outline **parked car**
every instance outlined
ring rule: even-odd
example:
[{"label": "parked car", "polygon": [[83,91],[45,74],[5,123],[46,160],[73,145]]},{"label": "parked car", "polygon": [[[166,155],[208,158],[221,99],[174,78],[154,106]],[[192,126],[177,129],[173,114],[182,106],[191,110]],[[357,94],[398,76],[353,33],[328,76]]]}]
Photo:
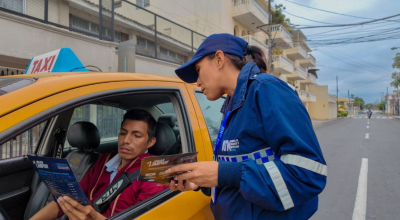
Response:
[{"label": "parked car", "polygon": [[363,110],[360,110],[359,109],[358,114],[364,114],[367,113]]},{"label": "parked car", "polygon": [[[212,145],[215,141],[222,115],[219,111],[224,100],[223,98],[213,102],[207,100],[205,96],[196,85],[184,83],[180,79],[176,78],[145,74],[127,73],[90,73],[56,73],[36,74],[0,77],[0,181],[2,188],[0,195],[0,205],[11,219],[25,219],[35,213],[32,209],[39,210],[46,202],[49,196],[44,195],[32,205],[29,201],[34,197],[40,182],[31,164],[25,155],[30,154],[51,157],[59,155],[64,158],[68,155],[82,150],[70,145],[68,140],[61,142],[63,147],[60,153],[55,144],[57,131],[67,131],[77,121],[89,121],[96,125],[100,132],[101,138],[100,144],[94,151],[100,154],[117,150],[117,137],[122,117],[126,110],[134,108],[144,109],[151,113],[158,122],[166,123],[171,129],[170,135],[173,140],[181,142],[180,152],[198,152],[197,161],[212,160]],[[211,199],[200,192],[172,192],[168,189],[134,206],[108,219],[211,219],[212,215],[209,205]]]}]

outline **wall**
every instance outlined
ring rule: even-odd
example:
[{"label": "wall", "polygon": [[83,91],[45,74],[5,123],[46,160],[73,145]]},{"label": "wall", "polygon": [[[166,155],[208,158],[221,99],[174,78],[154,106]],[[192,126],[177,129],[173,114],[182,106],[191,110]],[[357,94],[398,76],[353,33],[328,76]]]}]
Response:
[{"label": "wall", "polygon": [[[0,66],[10,60],[15,59],[20,60],[24,68],[32,57],[42,54],[64,47],[68,47],[72,49],[84,65],[93,65],[98,67],[105,72],[112,71],[116,71],[118,60],[116,48],[117,44],[109,42],[102,41],[63,29],[48,25],[28,19],[6,13],[0,12],[0,27],[7,27],[9,33],[19,33],[17,34],[7,34],[2,36],[2,41],[0,41]],[[4,59],[1,57],[10,57]]]},{"label": "wall", "polygon": [[177,77],[175,73],[175,69],[177,69],[180,65],[167,62],[159,60],[153,59],[138,55],[136,55],[135,64],[135,72],[140,73],[145,73],[158,75],[174,77]]},{"label": "wall", "polygon": [[308,89],[310,93],[312,93],[316,94],[317,98],[316,102],[312,102],[308,103],[308,109],[311,119],[314,119],[325,120],[330,118],[329,114],[330,104],[329,106],[329,101],[328,86],[327,86],[310,85]]}]

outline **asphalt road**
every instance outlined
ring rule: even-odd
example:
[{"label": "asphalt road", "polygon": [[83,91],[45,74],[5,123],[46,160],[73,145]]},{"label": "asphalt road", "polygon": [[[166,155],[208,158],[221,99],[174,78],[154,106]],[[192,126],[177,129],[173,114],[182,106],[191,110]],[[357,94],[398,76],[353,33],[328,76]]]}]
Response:
[{"label": "asphalt road", "polygon": [[368,158],[368,170],[366,186],[367,186],[366,207],[366,219],[400,219],[400,120],[383,115],[375,114],[369,120],[364,113],[354,118],[345,118],[323,124],[316,127],[315,130],[326,161],[328,165],[328,179],[326,188],[319,197],[319,209],[311,219],[314,220],[343,220],[352,219],[354,211],[359,179],[362,158]]}]

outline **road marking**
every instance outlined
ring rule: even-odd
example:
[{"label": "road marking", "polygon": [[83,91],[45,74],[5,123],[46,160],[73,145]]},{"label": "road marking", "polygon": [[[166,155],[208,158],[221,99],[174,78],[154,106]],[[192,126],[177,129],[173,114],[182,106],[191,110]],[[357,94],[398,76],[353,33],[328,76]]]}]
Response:
[{"label": "road marking", "polygon": [[367,195],[367,187],[368,167],[368,159],[366,158],[362,158],[362,160],[359,178],[355,204],[353,214],[352,220],[364,220],[366,219],[366,215]]},{"label": "road marking", "polygon": [[392,119],[392,117],[389,117],[389,119]]},{"label": "road marking", "polygon": [[363,118],[368,118],[366,117],[365,117]]},{"label": "road marking", "polygon": [[367,126],[367,129],[369,129],[369,126]]},{"label": "road marking", "polygon": [[368,139],[369,139],[369,133],[366,133],[365,138]]},{"label": "road marking", "polygon": [[382,117],[378,117],[376,118],[380,118]]},{"label": "road marking", "polygon": [[369,121],[366,123],[369,124]]},{"label": "road marking", "polygon": [[383,117],[383,119],[386,119],[386,117]]}]

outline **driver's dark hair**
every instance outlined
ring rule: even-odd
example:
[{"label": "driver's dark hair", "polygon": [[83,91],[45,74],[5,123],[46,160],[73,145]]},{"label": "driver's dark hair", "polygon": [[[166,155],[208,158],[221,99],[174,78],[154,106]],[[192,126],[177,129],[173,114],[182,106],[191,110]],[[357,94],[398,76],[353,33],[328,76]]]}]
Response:
[{"label": "driver's dark hair", "polygon": [[[262,73],[266,73],[268,69],[267,68],[267,64],[266,60],[265,55],[261,48],[253,45],[247,45],[246,50],[245,48],[244,54],[251,57],[251,59],[247,59],[246,56],[240,57],[235,55],[227,54],[225,52],[225,56],[229,58],[235,67],[239,70],[241,70],[246,63],[250,62],[254,62],[258,67]],[[213,59],[215,56],[215,52],[214,54],[207,55],[209,59]]]},{"label": "driver's dark hair", "polygon": [[147,126],[147,131],[149,138],[149,140],[155,136],[156,122],[156,121],[152,115],[148,112],[143,110],[137,109],[133,109],[126,112],[123,117],[123,121],[121,123],[121,129],[123,124],[126,119],[132,120],[143,121],[147,123],[148,127]]}]

